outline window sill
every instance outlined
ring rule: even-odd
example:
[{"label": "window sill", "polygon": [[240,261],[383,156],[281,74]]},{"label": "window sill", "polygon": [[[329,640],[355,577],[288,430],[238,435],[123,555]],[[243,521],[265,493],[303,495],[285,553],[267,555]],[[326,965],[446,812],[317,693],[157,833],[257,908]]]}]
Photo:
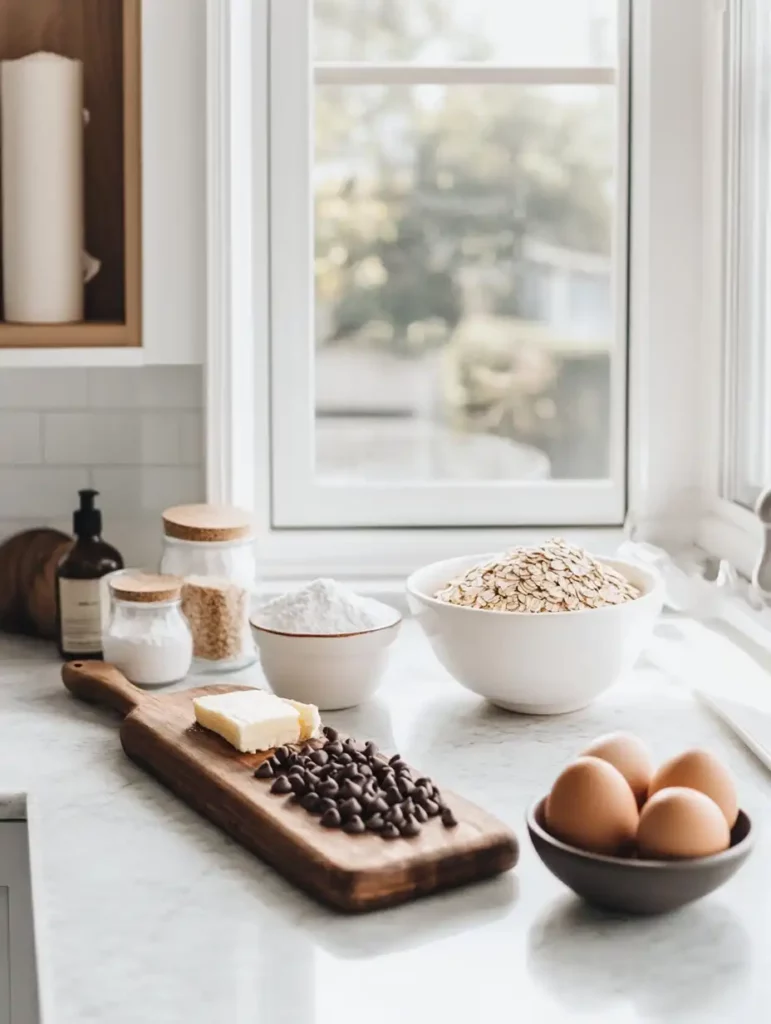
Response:
[{"label": "window sill", "polygon": [[407,576],[423,565],[467,554],[495,552],[521,544],[537,544],[556,534],[597,553],[612,554],[624,540],[623,528],[586,528],[539,527],[506,529],[324,530],[273,530],[257,536],[258,576],[267,589],[288,582],[298,583],[322,576],[331,576],[362,588],[364,584],[401,590]]},{"label": "window sill", "polygon": [[714,504],[713,508],[697,524],[695,541],[699,547],[710,555],[727,561],[740,573],[748,579],[750,578],[761,547],[762,539],[761,527],[755,515],[750,510],[720,498]]}]

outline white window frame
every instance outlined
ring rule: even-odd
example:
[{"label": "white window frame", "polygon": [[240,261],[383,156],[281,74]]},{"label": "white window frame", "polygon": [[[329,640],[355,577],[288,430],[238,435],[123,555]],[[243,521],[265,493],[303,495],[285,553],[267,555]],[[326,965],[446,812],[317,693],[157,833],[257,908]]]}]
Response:
[{"label": "white window frame", "polygon": [[[514,517],[518,526],[566,522],[579,525],[621,525],[625,514],[626,390],[627,109],[628,27],[626,0],[619,0],[619,74],[611,67],[502,67],[458,64],[438,67],[410,65],[322,65],[314,67],[312,51],[312,0],[273,0],[270,9],[271,92],[273,111],[270,143],[272,232],[270,241],[272,274],[271,329],[275,340],[270,364],[273,400],[272,447],[273,518],[281,527],[376,527],[507,526]],[[375,481],[342,484],[318,479],[314,463],[314,336],[312,176],[313,166],[312,133],[314,82],[357,85],[369,82],[413,85],[483,83],[533,85],[617,85],[617,205],[614,230],[614,343],[611,354],[609,479],[605,480],[383,483]]]},{"label": "white window frame", "polygon": [[737,181],[742,172],[739,156],[741,126],[737,84],[739,48],[731,33],[730,6],[727,0],[711,0],[705,22],[705,64],[714,71],[706,79],[705,111],[704,216],[705,231],[704,264],[704,335],[706,360],[703,378],[703,404],[704,440],[701,454],[703,470],[702,482],[704,499],[696,527],[695,541],[706,552],[727,560],[744,575],[750,577],[760,549],[762,530],[753,511],[726,496],[727,466],[731,455],[727,446],[736,429],[736,397],[728,390],[736,383],[737,318],[728,284],[735,280],[746,245],[739,222],[729,204]]},{"label": "white window frame", "polygon": [[[257,515],[262,574],[267,577],[300,578],[324,572],[351,578],[399,577],[418,564],[459,553],[490,550],[543,535],[549,528],[507,529],[274,529],[271,480],[269,226],[268,0],[209,0],[208,75],[209,313],[207,363],[207,487],[209,499],[252,505]],[[703,32],[703,0],[632,0],[631,290],[630,299],[628,504],[638,534],[673,545],[691,542],[703,498],[702,468],[698,458],[703,433],[701,388],[694,385],[694,376],[705,361],[702,346]],[[618,543],[623,531],[615,528],[562,531],[598,550]]]}]

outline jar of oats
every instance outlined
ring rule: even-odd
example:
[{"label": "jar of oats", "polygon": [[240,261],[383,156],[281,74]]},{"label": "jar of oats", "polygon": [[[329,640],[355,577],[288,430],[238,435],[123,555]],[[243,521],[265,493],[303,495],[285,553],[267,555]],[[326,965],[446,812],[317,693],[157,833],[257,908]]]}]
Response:
[{"label": "jar of oats", "polygon": [[204,504],[172,507],[163,513],[164,547],[160,572],[182,577],[182,610],[190,625],[193,636],[194,671],[226,671],[239,669],[256,661],[256,652],[249,621],[256,569],[252,520],[249,512],[230,506]]}]

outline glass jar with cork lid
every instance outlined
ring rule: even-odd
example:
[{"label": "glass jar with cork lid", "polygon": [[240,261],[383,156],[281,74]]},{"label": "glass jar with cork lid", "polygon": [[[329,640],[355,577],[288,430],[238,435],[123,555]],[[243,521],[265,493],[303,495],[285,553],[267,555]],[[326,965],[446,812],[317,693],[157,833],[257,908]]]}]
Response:
[{"label": "glass jar with cork lid", "polygon": [[111,613],[102,637],[102,647],[105,660],[115,665],[132,683],[150,686],[163,685],[183,680],[192,666],[193,642],[190,628],[181,611],[181,579],[168,575],[162,575],[135,570],[126,570],[113,574],[110,579]]},{"label": "glass jar with cork lid", "polygon": [[223,672],[243,668],[257,660],[249,619],[256,576],[256,567],[252,519],[248,512],[231,506],[201,504],[172,507],[163,513],[164,543],[160,572],[182,577],[182,609],[191,627],[194,644],[194,670]]}]

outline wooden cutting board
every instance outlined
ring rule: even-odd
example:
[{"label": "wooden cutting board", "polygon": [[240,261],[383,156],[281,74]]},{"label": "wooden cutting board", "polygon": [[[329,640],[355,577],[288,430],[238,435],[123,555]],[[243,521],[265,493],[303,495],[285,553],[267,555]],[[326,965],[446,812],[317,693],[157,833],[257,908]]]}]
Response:
[{"label": "wooden cutting board", "polygon": [[66,663],[61,672],[66,687],[78,698],[110,707],[125,716],[119,731],[126,754],[199,812],[296,884],[328,905],[351,913],[372,910],[495,875],[515,866],[518,856],[517,838],[498,820],[462,798],[444,791],[443,796],[458,820],[457,828],[445,829],[437,818],[429,821],[417,838],[386,840],[370,833],[354,836],[320,827],[318,819],[285,798],[270,794],[268,783],[254,778],[254,770],[270,753],[241,754],[218,736],[196,725],[192,701],[195,696],[247,688],[230,685],[216,685],[158,695],[134,687],[115,667],[99,661]]}]

